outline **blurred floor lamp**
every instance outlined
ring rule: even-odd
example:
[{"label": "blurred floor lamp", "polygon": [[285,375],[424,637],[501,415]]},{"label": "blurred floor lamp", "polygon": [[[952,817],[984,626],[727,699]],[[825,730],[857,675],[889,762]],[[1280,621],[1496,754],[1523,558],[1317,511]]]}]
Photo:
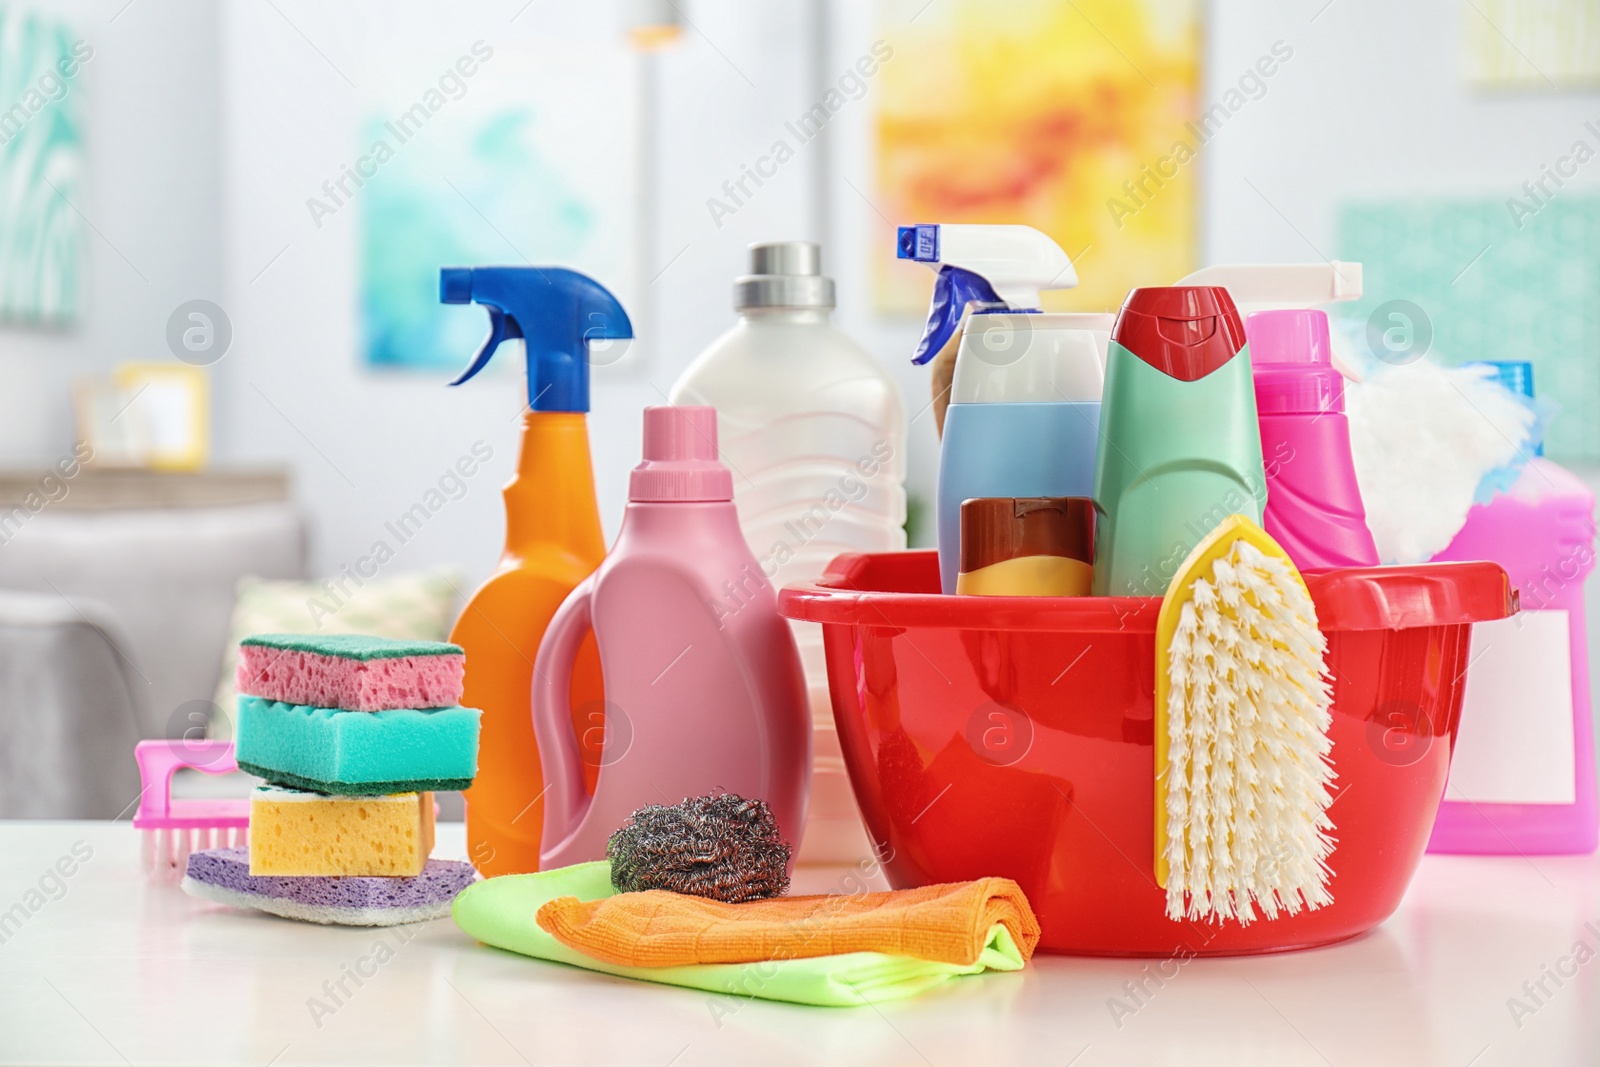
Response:
[{"label": "blurred floor lamp", "polygon": [[654,356],[657,300],[653,291],[658,250],[658,194],[656,182],[660,120],[660,53],[680,40],[685,19],[675,0],[626,0],[626,37],[637,53],[638,75],[636,81],[638,96],[636,136],[635,199],[636,226],[634,264],[634,357],[630,362],[638,369]]}]

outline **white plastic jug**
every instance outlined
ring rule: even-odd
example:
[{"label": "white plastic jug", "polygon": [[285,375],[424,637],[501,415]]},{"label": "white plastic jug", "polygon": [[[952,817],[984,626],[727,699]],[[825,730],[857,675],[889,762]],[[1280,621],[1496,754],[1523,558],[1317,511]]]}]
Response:
[{"label": "white plastic jug", "polygon": [[[896,383],[872,355],[833,325],[834,284],[820,273],[820,247],[808,241],[751,245],[751,274],[735,280],[733,301],[740,320],[689,366],[670,392],[671,404],[715,406],[723,461],[733,473],[735,502],[744,536],[773,587],[816,578],[837,554],[853,551],[879,552],[905,549],[905,415]],[[820,626],[793,621],[809,690],[814,752],[810,810],[798,861],[804,864],[854,863],[872,856],[844,765],[829,698]],[[730,589],[728,609],[737,611],[739,591]]]}]

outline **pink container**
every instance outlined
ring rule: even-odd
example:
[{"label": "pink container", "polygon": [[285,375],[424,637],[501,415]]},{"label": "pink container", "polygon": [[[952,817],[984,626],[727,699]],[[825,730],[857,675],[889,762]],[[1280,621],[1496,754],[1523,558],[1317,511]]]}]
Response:
[{"label": "pink container", "polygon": [[[632,812],[647,804],[674,804],[692,796],[726,792],[767,801],[785,840],[797,850],[805,819],[811,755],[811,725],[807,691],[791,629],[778,613],[775,593],[742,535],[734,505],[730,472],[717,460],[716,413],[712,407],[654,407],[645,409],[644,462],[632,472],[629,501],[617,542],[595,573],[575,588],[553,617],[534,663],[533,718],[546,784],[541,869],[604,858],[606,842]],[[585,792],[581,752],[596,748],[577,744],[569,695],[574,658],[591,625],[598,645],[605,697],[603,713],[589,716],[604,733],[594,795]]]},{"label": "pink container", "polygon": [[1594,564],[1594,496],[1575,475],[1548,461],[1535,457],[1510,490],[1471,510],[1464,527],[1436,561],[1491,560],[1502,565],[1520,594],[1522,612],[1514,618],[1476,626],[1458,739],[1445,796],[1428,846],[1431,852],[1505,854],[1593,852],[1597,844],[1597,806],[1583,585]]},{"label": "pink container", "polygon": [[1246,319],[1268,491],[1263,525],[1302,571],[1338,567],[1376,566],[1380,560],[1368,525],[1353,467],[1348,421],[1344,413],[1343,378],[1332,364],[1326,313],[1313,310],[1278,310],[1253,313]]}]

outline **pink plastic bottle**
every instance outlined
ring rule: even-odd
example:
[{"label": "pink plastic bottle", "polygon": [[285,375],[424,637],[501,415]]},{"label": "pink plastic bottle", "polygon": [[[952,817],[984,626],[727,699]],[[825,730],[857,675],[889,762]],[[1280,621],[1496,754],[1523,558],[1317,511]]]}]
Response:
[{"label": "pink plastic bottle", "polygon": [[[1471,509],[1464,527],[1436,560],[1491,560],[1503,566],[1520,595],[1521,613],[1509,619],[1475,625],[1466,688],[1446,791],[1428,847],[1431,852],[1500,854],[1589,853],[1597,846],[1597,803],[1583,585],[1594,564],[1595,497],[1574,474],[1542,458],[1533,458],[1509,491]],[[1498,364],[1502,380],[1533,395],[1528,364]]]},{"label": "pink plastic bottle", "polygon": [[1317,310],[1269,310],[1249,315],[1246,321],[1268,490],[1263,526],[1301,570],[1377,565],[1379,561],[1373,537],[1369,531],[1351,457],[1349,425],[1344,412],[1343,378],[1332,364],[1327,315]]},{"label": "pink plastic bottle", "polygon": [[[629,502],[616,543],[594,574],[577,586],[554,615],[536,657],[532,717],[546,778],[541,870],[604,858],[607,840],[633,811],[647,804],[675,804],[690,796],[727,792],[767,801],[785,840],[797,851],[806,811],[811,755],[811,727],[806,687],[792,631],[777,611],[775,593],[743,537],[732,500],[732,474],[718,461],[716,410],[707,406],[661,406],[644,411],[644,462],[632,471]],[[606,698],[598,783],[591,799],[587,792],[569,705],[570,678],[576,652],[591,626],[596,637]]]}]

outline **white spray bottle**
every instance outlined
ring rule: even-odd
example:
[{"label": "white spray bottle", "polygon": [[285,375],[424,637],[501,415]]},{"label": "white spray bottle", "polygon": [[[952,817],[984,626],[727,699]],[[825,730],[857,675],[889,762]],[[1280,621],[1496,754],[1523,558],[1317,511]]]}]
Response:
[{"label": "white spray bottle", "polygon": [[1045,233],[1022,225],[920,225],[899,227],[897,256],[938,267],[927,327],[913,361],[926,364],[952,343],[958,346],[942,440],[936,511],[942,591],[954,594],[960,566],[960,507],[965,499],[991,497],[1087,497],[1092,496],[1105,351],[1113,316],[1086,314],[1044,314],[1040,307],[1040,290],[1073,288],[1078,280],[1068,255]]}]

